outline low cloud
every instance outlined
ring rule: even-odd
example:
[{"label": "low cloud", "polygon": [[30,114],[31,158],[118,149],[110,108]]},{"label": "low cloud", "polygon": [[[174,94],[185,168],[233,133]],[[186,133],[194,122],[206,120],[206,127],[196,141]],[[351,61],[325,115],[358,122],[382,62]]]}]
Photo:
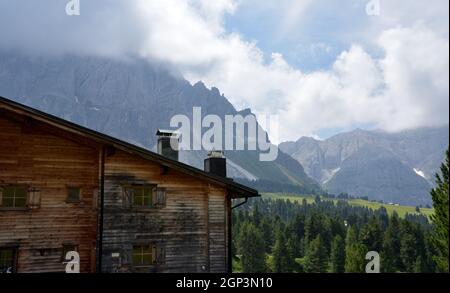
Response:
[{"label": "low cloud", "polygon": [[[340,54],[329,69],[305,73],[288,63],[282,55],[276,52],[266,56],[256,43],[235,32],[228,32],[224,23],[225,16],[232,14],[239,9],[239,2],[231,0],[211,1],[207,0],[163,1],[139,0],[81,1],[81,15],[69,17],[65,13],[66,0],[0,0],[0,49],[17,49],[36,54],[72,54],[93,55],[116,58],[139,57],[166,63],[175,67],[192,83],[201,80],[210,86],[217,86],[239,108],[250,107],[256,112],[266,112],[279,115],[282,128],[279,134],[282,140],[292,140],[304,135],[315,135],[321,129],[343,127],[365,124],[393,131],[423,126],[433,126],[449,122],[449,56],[448,29],[443,31],[433,18],[439,11],[439,5],[448,5],[448,1],[417,1],[428,5],[423,18],[417,17],[413,21],[408,13],[385,14],[365,29],[370,36],[370,42],[355,42]],[[288,14],[280,29],[285,33],[295,28],[295,19],[306,13],[312,1],[306,1]],[[397,0],[390,9],[407,10]],[[419,8],[413,12],[420,16]],[[370,52],[378,52],[375,57]]]}]

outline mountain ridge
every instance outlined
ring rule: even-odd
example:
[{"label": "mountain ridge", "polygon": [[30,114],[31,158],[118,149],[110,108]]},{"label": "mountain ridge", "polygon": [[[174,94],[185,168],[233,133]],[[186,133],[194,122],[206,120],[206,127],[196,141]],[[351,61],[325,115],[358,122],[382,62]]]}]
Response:
[{"label": "mountain ridge", "polygon": [[[419,204],[424,205],[430,203],[429,192],[434,183],[434,175],[437,171],[444,157],[444,153],[448,146],[448,124],[440,127],[427,127],[393,133],[377,130],[370,130],[356,129],[349,132],[341,133],[324,140],[319,140],[309,137],[302,137],[294,142],[286,142],[279,145],[280,149],[295,159],[304,166],[306,173],[317,181],[330,192],[337,193],[349,193],[355,196],[367,196],[372,199],[407,204]],[[370,186],[373,180],[374,173],[380,176],[388,175],[377,181],[378,187],[373,185],[369,188],[356,188],[362,185]],[[379,156],[379,160],[386,164],[382,167],[369,156]],[[349,168],[350,164],[355,169],[361,167],[359,175]],[[361,168],[362,163],[373,168]],[[367,151],[368,146],[374,147],[371,151]],[[392,178],[398,178],[398,182],[394,183]],[[366,152],[365,157],[360,154]]]},{"label": "mountain ridge", "polygon": [[[170,128],[170,117],[180,114],[186,115],[192,122],[193,107],[201,107],[204,114],[215,114],[222,118],[226,115],[235,115],[239,113],[252,113],[248,108],[238,111],[216,87],[209,89],[200,81],[192,85],[178,74],[163,66],[152,64],[144,60],[136,59],[124,61],[95,57],[69,55],[57,58],[45,56],[29,56],[14,52],[0,52],[0,95],[59,117],[154,151],[157,139],[155,135],[157,128]],[[260,162],[257,151],[225,151],[228,160],[227,169],[229,175],[235,179],[248,180],[250,185],[256,180],[267,180],[282,184],[290,184],[305,192],[321,191],[319,185],[306,175],[302,165],[287,155],[280,152],[278,158],[272,162]],[[203,159],[206,158],[207,150],[200,151],[180,151],[180,161],[203,170]]]}]

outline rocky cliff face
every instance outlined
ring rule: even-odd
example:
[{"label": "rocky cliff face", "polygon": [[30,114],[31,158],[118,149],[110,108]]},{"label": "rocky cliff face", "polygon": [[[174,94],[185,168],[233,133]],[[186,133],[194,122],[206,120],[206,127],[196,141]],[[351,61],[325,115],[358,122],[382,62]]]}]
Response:
[{"label": "rocky cliff face", "polygon": [[405,204],[429,204],[431,200],[428,193],[434,182],[434,175],[437,171],[444,157],[444,153],[449,144],[448,126],[434,128],[426,128],[395,133],[389,133],[381,131],[371,131],[357,130],[347,133],[343,133],[322,141],[304,137],[295,142],[288,142],[280,145],[280,149],[289,154],[303,165],[308,175],[315,179],[331,192],[336,193],[344,192],[357,196],[367,196],[373,199]]},{"label": "rocky cliff face", "polygon": [[[146,148],[155,150],[156,139],[155,135],[157,128],[169,128],[171,116],[182,114],[192,118],[193,107],[201,107],[203,115],[214,114],[222,117],[239,113],[231,103],[215,88],[209,89],[201,82],[192,85],[175,72],[159,65],[151,64],[144,60],[114,60],[90,57],[66,56],[56,57],[31,57],[12,52],[0,52],[0,95],[90,128]],[[231,177],[248,181],[265,180],[296,186],[306,191],[319,190],[319,186],[306,175],[301,164],[282,152],[275,162],[260,162],[257,151],[227,151],[228,165],[228,172]],[[180,153],[180,160],[196,167],[203,168],[203,160],[206,155],[206,150],[200,151],[188,151]]]}]

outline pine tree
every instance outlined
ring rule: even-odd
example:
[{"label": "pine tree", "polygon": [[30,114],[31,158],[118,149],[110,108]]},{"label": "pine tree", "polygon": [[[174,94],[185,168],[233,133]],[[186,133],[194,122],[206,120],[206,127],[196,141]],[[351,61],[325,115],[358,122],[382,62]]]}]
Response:
[{"label": "pine tree", "polygon": [[323,229],[323,216],[316,212],[311,215],[311,216],[307,218],[305,225],[305,232],[306,244],[307,244],[314,239],[319,235],[320,235]]},{"label": "pine tree", "polygon": [[417,258],[417,248],[416,237],[415,237],[412,225],[406,221],[402,221],[400,228],[400,236],[401,234],[400,243],[400,257],[402,264],[401,268],[407,272],[413,272],[415,267],[415,263]]},{"label": "pine tree", "polygon": [[261,222],[261,214],[259,208],[259,206],[258,202],[255,202],[254,208],[253,211],[253,223],[258,227],[260,226]]},{"label": "pine tree", "polygon": [[262,234],[257,227],[253,224],[249,222],[246,222],[242,224],[240,231],[238,235],[238,250],[241,255],[242,268],[244,273],[261,273],[266,271],[266,264],[265,260],[266,258],[265,249],[264,251],[265,246]]},{"label": "pine tree", "polygon": [[294,240],[296,237],[294,234],[293,237],[290,237],[287,242],[286,244],[287,254],[287,272],[295,272],[297,268],[296,257],[296,251],[297,249],[296,240]]},{"label": "pine tree", "polygon": [[304,268],[306,273],[323,273],[327,272],[328,263],[327,252],[319,234],[316,238],[309,243],[307,251],[306,251]]},{"label": "pine tree", "polygon": [[331,258],[332,272],[335,273],[344,273],[345,271],[345,244],[343,239],[340,235],[336,235],[334,239],[333,240],[331,250]]},{"label": "pine tree", "polygon": [[289,266],[289,254],[286,245],[286,240],[285,238],[283,229],[279,228],[278,228],[276,232],[276,239],[272,254],[273,254],[273,262],[274,266],[273,269],[275,273],[281,273],[288,272]]},{"label": "pine tree", "polygon": [[375,251],[379,253],[380,253],[382,246],[382,232],[377,220],[375,217],[372,217],[366,225],[361,229],[360,236],[361,241],[369,250],[370,251]]},{"label": "pine tree", "polygon": [[363,244],[359,243],[357,236],[357,231],[355,227],[350,227],[348,230],[346,240],[346,245],[345,249],[346,253],[345,260],[345,273],[361,273],[365,272],[365,256],[368,250]]},{"label": "pine tree", "polygon": [[305,237],[305,216],[301,214],[297,214],[292,224],[292,229],[298,239],[301,239]]},{"label": "pine tree", "polygon": [[436,174],[436,188],[431,191],[431,196],[433,201],[434,213],[431,218],[436,228],[432,237],[432,241],[438,253],[438,254],[434,256],[434,259],[440,272],[449,272],[449,187],[449,150],[447,150],[445,162],[441,166],[441,174]]},{"label": "pine tree", "polygon": [[273,238],[274,240],[274,236],[272,224],[269,218],[265,216],[264,216],[261,221],[261,225],[260,225],[263,236],[263,237],[265,244],[265,251],[266,253],[270,253],[272,251],[272,247],[274,243]]},{"label": "pine tree", "polygon": [[384,234],[383,243],[383,247],[381,255],[381,269],[383,272],[390,273],[396,272],[401,267],[400,254],[400,220],[397,213],[395,211],[390,219],[388,227]]}]

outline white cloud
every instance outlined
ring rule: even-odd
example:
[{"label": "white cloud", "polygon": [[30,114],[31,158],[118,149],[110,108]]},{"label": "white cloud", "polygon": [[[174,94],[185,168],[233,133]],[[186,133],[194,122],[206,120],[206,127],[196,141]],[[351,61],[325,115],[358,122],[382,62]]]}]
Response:
[{"label": "white cloud", "polygon": [[[441,22],[435,19],[448,18],[440,9],[449,5],[447,0],[423,1],[407,7],[404,1],[395,0],[383,2],[381,17],[373,19],[370,27],[361,28],[361,34],[368,38],[374,47],[368,49],[357,41],[339,55],[332,67],[326,70],[305,73],[289,64],[281,54],[275,52],[266,57],[254,41],[249,41],[239,34],[227,32],[224,25],[224,16],[239,9],[239,2],[232,0],[211,1],[207,0],[170,0],[160,1],[140,0],[82,1],[80,17],[69,17],[64,14],[65,3],[52,0],[0,0],[0,48],[19,48],[34,52],[91,54],[114,57],[139,56],[168,63],[178,68],[185,77],[193,83],[202,79],[207,85],[218,87],[239,108],[250,107],[257,112],[267,112],[279,114],[282,127],[280,134],[282,140],[295,139],[302,135],[315,135],[319,129],[345,127],[357,124],[369,124],[388,130],[395,130],[428,125],[436,125],[448,122],[449,87],[448,28],[442,30]],[[304,0],[294,7],[288,5],[292,0],[283,0],[280,5],[286,16],[281,25],[287,31],[295,29],[295,20],[305,14],[312,2]],[[379,57],[372,57],[369,53],[375,48],[382,53]]]},{"label": "white cloud", "polygon": [[449,114],[448,110],[449,104],[449,44],[448,39],[439,38],[437,34],[421,25],[410,28],[401,27],[384,31],[379,39],[379,43],[384,49],[386,53],[385,57],[380,61],[386,86],[386,102],[390,104],[390,115],[385,115],[384,119],[380,121],[380,126],[389,130],[398,130],[421,126],[433,126],[449,120]]}]

